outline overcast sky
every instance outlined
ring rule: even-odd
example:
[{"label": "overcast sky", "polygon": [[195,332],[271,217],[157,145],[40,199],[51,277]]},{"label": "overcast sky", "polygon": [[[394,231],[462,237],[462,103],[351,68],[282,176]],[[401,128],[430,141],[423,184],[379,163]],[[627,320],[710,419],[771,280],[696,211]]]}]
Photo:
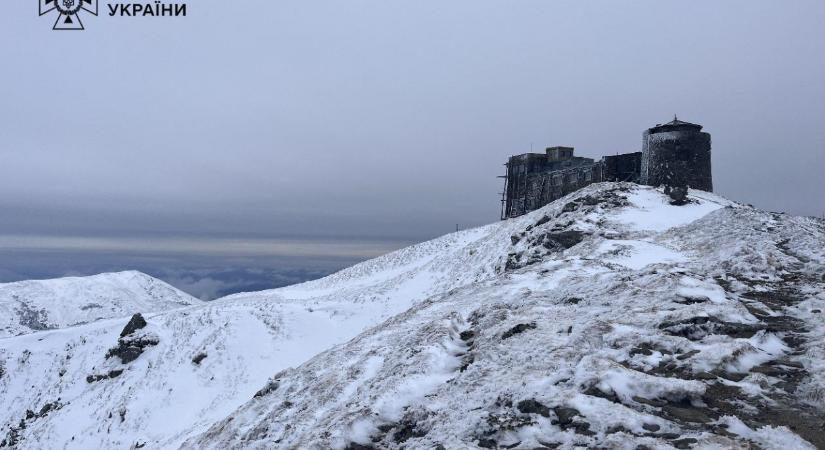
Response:
[{"label": "overcast sky", "polygon": [[503,1],[467,0],[355,1],[191,0],[186,18],[107,17],[107,0],[101,0],[100,17],[82,16],[87,31],[51,32],[54,16],[37,17],[37,0],[8,0],[0,17],[0,208],[0,244],[51,235],[39,245],[61,246],[75,238],[122,237],[116,248],[145,239],[250,239],[332,239],[405,243],[498,219],[502,166],[508,156],[554,145],[574,146],[578,154],[591,157],[640,150],[643,129],[674,117],[700,123],[712,134],[714,185],[722,195],[767,209],[807,215],[825,214],[825,56],[825,1],[790,1]]}]

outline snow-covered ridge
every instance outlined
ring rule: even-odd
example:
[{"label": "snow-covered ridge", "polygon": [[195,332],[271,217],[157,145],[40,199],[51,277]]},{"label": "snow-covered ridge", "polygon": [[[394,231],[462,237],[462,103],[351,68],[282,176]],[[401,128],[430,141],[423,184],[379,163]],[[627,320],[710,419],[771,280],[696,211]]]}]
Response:
[{"label": "snow-covered ridge", "polygon": [[0,284],[0,338],[51,329],[62,328],[109,318],[127,316],[139,311],[161,311],[199,304],[202,302],[160,280],[136,271],[115,272],[83,277],[69,277],[45,280],[32,280]]},{"label": "snow-covered ridge", "polygon": [[825,380],[822,375],[825,339],[822,311],[825,307],[825,225],[821,221],[763,212],[701,192],[692,192],[689,206],[670,206],[666,197],[652,188],[623,185],[594,185],[527,216],[509,236],[507,267],[499,276],[443,292],[297,367],[277,373],[257,397],[183,446],[188,449],[282,449],[675,448],[812,448],[825,445],[820,427],[825,420]]},{"label": "snow-covered ridge", "polygon": [[[805,448],[818,411],[825,409],[825,328],[820,320],[825,301],[825,228],[820,221],[762,212],[704,192],[691,192],[689,205],[671,206],[661,192],[641,185],[604,183],[592,185],[525,216],[449,235],[394,252],[313,282],[263,292],[239,294],[202,305],[145,315],[147,325],[124,341],[119,337],[128,317],[0,340],[0,439],[22,448],[217,448],[362,449],[646,447],[653,448],[743,448],[754,442],[765,448]],[[133,342],[142,347],[136,360],[107,357],[111,348]],[[791,409],[801,420],[795,435],[783,422]],[[755,398],[767,401],[773,409],[754,413]]]},{"label": "snow-covered ridge", "polygon": [[[511,230],[519,228],[517,222],[505,222],[452,234],[377,258],[316,281],[280,289],[235,295],[192,307],[145,315],[148,325],[145,330],[157,343],[147,347],[137,360],[125,364],[105,354],[118,343],[118,335],[128,319],[105,320],[68,329],[49,331],[0,341],[0,372],[0,397],[9,408],[0,411],[0,424],[6,424],[11,438],[34,448],[55,443],[68,448],[127,448],[132,445],[146,445],[150,448],[171,448],[223,418],[254,395],[274,373],[291,366],[297,366],[319,352],[345,341],[439,292],[496,277],[504,265]],[[44,417],[34,416],[22,430],[19,419],[27,415],[26,410],[39,411],[46,405],[54,405]]]}]

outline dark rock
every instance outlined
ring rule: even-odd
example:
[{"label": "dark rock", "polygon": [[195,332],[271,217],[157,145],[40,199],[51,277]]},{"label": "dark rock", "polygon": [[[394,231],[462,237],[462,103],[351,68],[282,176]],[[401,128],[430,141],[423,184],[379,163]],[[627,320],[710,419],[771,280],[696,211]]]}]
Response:
[{"label": "dark rock", "polygon": [[635,447],[635,450],[652,450],[651,448],[645,445],[640,444]]},{"label": "dark rock", "polygon": [[684,438],[676,440],[670,442],[675,448],[680,449],[688,449],[698,442],[695,438]]},{"label": "dark rock", "polygon": [[660,426],[656,424],[644,423],[642,426],[643,429],[650,432],[657,432],[661,428]]},{"label": "dark rock", "polygon": [[703,296],[679,296],[680,300],[677,300],[678,303],[683,304],[695,304],[706,303],[710,301],[709,297]]},{"label": "dark rock", "polygon": [[586,195],[580,199],[583,204],[589,206],[594,206],[599,204],[600,200],[590,195]]},{"label": "dark rock", "polygon": [[596,434],[595,432],[589,430],[590,424],[586,422],[582,421],[575,421],[568,427],[561,426],[563,429],[568,428],[572,428],[575,433],[587,436],[592,436]]},{"label": "dark rock", "polygon": [[508,396],[498,396],[496,399],[495,404],[497,407],[501,407],[512,408],[513,406],[512,399]]},{"label": "dark rock", "polygon": [[519,334],[530,329],[536,329],[536,323],[523,323],[517,325],[503,333],[502,340],[507,339],[517,334]]},{"label": "dark rock", "polygon": [[701,352],[699,351],[701,350],[692,350],[690,351],[677,356],[676,358],[679,360],[685,360]]},{"label": "dark rock", "polygon": [[279,386],[279,380],[269,380],[266,386],[261,389],[254,394],[253,398],[259,398],[267,395],[277,390]]},{"label": "dark rock", "polygon": [[200,365],[200,364],[207,356],[207,354],[202,352],[198,354],[192,359],[192,362],[196,365]]},{"label": "dark rock", "polygon": [[768,329],[768,327],[758,324],[746,324],[722,321],[714,317],[698,316],[689,319],[673,322],[663,322],[658,327],[671,335],[684,337],[691,340],[700,340],[709,335],[716,334],[727,335],[734,338],[750,338],[757,332],[764,329]]},{"label": "dark rock", "polygon": [[146,348],[157,345],[160,341],[156,338],[151,336],[126,336],[118,339],[118,346],[110,349],[109,350],[106,355],[106,359],[116,356],[120,358],[122,363],[126,364],[135,360],[144,352]]},{"label": "dark rock", "polygon": [[583,393],[587,395],[603,398],[615,403],[620,403],[620,401],[616,394],[612,390],[609,392],[605,392],[598,388],[598,387],[594,385],[586,389]]},{"label": "dark rock", "polygon": [[741,411],[741,404],[746,402],[747,398],[740,388],[719,382],[706,385],[705,393],[702,396],[702,401],[711,409],[716,413],[723,415],[738,415]]},{"label": "dark rock", "polygon": [[411,422],[405,422],[400,424],[397,431],[393,435],[393,440],[397,443],[402,443],[413,437],[422,437],[426,435],[426,432],[423,431],[416,428],[416,424]]},{"label": "dark rock", "polygon": [[698,380],[714,380],[718,377],[708,372],[704,371],[696,374],[695,378]]},{"label": "dark rock", "polygon": [[345,448],[345,450],[376,450],[375,446],[369,445],[364,445],[353,442],[350,442]]},{"label": "dark rock", "polygon": [[805,369],[804,365],[797,361],[794,361],[787,358],[783,358],[772,362],[770,364],[786,366],[788,367],[800,369]]},{"label": "dark rock", "polygon": [[811,313],[817,314],[821,313],[821,310],[819,309],[814,309],[810,311],[812,312]]},{"label": "dark rock", "polygon": [[628,434],[632,434],[632,432],[628,429],[621,425],[616,425],[618,426],[613,426],[608,428],[605,433],[608,434],[624,433]]},{"label": "dark rock", "polygon": [[659,433],[657,434],[651,434],[648,436],[652,437],[656,437],[658,438],[671,440],[676,439],[680,437],[680,434],[676,433]]},{"label": "dark rock", "polygon": [[555,229],[548,232],[531,234],[527,239],[526,250],[519,252],[512,252],[508,254],[505,266],[505,271],[510,271],[541,262],[548,256],[557,253],[573,246],[582,241],[585,235],[583,232],[574,230],[562,231],[565,228]]},{"label": "dark rock", "polygon": [[45,403],[37,413],[27,410],[26,415],[26,420],[36,419],[44,417],[52,411],[59,410],[63,406],[60,402],[58,397],[58,401],[49,402]]},{"label": "dark rock", "polygon": [[572,247],[579,243],[583,240],[584,234],[583,232],[575,230],[568,231],[564,231],[555,233],[547,233],[546,238],[562,247],[563,248],[567,249]]},{"label": "dark rock", "polygon": [[632,399],[635,402],[652,406],[656,407],[660,407],[664,406],[668,403],[662,400],[654,399],[648,399],[641,397],[637,396],[633,396]]},{"label": "dark rock", "polygon": [[109,378],[108,374],[97,374],[93,375],[88,375],[86,378],[87,383],[91,383],[107,379]]},{"label": "dark rock", "polygon": [[538,221],[534,224],[534,227],[537,227],[542,225],[550,221],[551,220],[549,216],[545,215]]},{"label": "dark rock", "polygon": [[511,410],[512,411],[507,411],[502,414],[489,414],[486,420],[491,430],[486,434],[489,435],[500,431],[515,430],[527,426],[535,425],[535,422],[531,416],[518,414]]},{"label": "dark rock", "polygon": [[557,420],[551,423],[558,424],[564,426],[572,424],[573,418],[579,415],[580,413],[577,409],[566,407],[557,407],[552,409],[557,416]]},{"label": "dark rock", "polygon": [[712,374],[730,381],[738,382],[746,378],[748,374],[744,373],[734,373],[726,372],[719,370],[713,370]]},{"label": "dark rock", "polygon": [[581,298],[575,297],[569,297],[564,300],[564,303],[571,304],[577,304],[581,302],[582,300]]},{"label": "dark rock", "polygon": [[697,423],[708,423],[713,420],[703,411],[698,408],[692,407],[686,407],[667,405],[661,409],[669,416],[679,421]]},{"label": "dark rock", "polygon": [[[688,188],[685,186],[674,186],[669,189],[669,192],[665,192],[670,196],[671,200],[670,204],[678,206],[683,205],[687,203]],[[666,191],[668,190],[666,187]]]},{"label": "dark rock", "polygon": [[461,332],[459,336],[461,340],[466,342],[471,340],[475,338],[476,334],[476,332],[472,330],[466,330],[462,332]]},{"label": "dark rock", "polygon": [[135,331],[143,328],[147,326],[147,323],[140,313],[135,313],[130,320],[121,332],[119,337],[124,337],[131,334]]},{"label": "dark rock", "polygon": [[570,203],[565,204],[562,210],[563,213],[572,212],[577,210],[579,206],[577,203],[573,202],[568,202]]},{"label": "dark rock", "polygon": [[546,417],[550,417],[550,411],[548,407],[539,402],[534,399],[529,399],[520,401],[517,405],[517,409],[521,412],[527,414],[537,414]]},{"label": "dark rock", "polygon": [[475,356],[471,353],[469,353],[462,357],[461,366],[459,367],[459,371],[462,372],[466,371],[467,369],[474,361]]},{"label": "dark rock", "polygon": [[510,253],[506,262],[505,266],[505,270],[510,271],[523,267],[523,265],[521,262],[521,258],[523,253]]},{"label": "dark rock", "polygon": [[637,354],[641,354],[647,356],[653,355],[653,346],[649,343],[643,343],[638,346],[631,349],[629,354],[631,358]]},{"label": "dark rock", "polygon": [[482,438],[478,440],[478,444],[477,445],[482,448],[489,448],[494,449],[498,446],[495,440],[484,438]]},{"label": "dark rock", "polygon": [[766,364],[751,368],[751,372],[755,373],[759,373],[763,374],[767,376],[779,377],[786,373],[786,371],[779,367],[774,366]]},{"label": "dark rock", "polygon": [[781,309],[781,307],[794,305],[804,300],[804,296],[792,290],[781,288],[777,290],[751,291],[741,295],[745,298],[759,301],[764,304],[773,309]]}]

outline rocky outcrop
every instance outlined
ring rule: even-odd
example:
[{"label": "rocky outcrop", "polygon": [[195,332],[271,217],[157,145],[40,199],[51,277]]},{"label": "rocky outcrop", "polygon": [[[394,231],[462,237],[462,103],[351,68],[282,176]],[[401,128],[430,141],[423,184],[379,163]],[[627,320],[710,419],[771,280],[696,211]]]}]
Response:
[{"label": "rocky outcrop", "polygon": [[106,354],[106,358],[118,357],[122,363],[126,364],[135,360],[144,352],[146,348],[154,346],[159,343],[159,338],[152,333],[138,331],[145,328],[147,324],[141,314],[137,313],[129,321],[122,331],[116,347],[109,349]]}]

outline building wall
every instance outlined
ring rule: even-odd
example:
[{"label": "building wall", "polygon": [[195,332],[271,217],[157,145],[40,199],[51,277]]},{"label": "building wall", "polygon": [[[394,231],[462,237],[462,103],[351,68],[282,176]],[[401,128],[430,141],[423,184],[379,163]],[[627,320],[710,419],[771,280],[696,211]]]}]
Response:
[{"label": "building wall", "polygon": [[613,155],[603,157],[602,162],[604,166],[604,181],[620,181],[639,182],[640,171],[642,156],[642,152],[636,152],[627,154]]},{"label": "building wall", "polygon": [[[603,181],[603,163],[590,161],[590,163],[564,169],[533,173],[525,173],[516,168],[512,177],[508,176],[507,183],[504,218],[516,217],[541,207],[555,200],[595,182]],[[508,175],[513,166],[508,165]]]},{"label": "building wall", "polygon": [[668,130],[656,131],[652,129],[645,132],[643,136],[643,145],[640,182],[647,185],[656,186],[667,184],[673,186],[687,186],[691,188],[712,192],[711,151],[711,138],[710,134],[696,130]]}]

